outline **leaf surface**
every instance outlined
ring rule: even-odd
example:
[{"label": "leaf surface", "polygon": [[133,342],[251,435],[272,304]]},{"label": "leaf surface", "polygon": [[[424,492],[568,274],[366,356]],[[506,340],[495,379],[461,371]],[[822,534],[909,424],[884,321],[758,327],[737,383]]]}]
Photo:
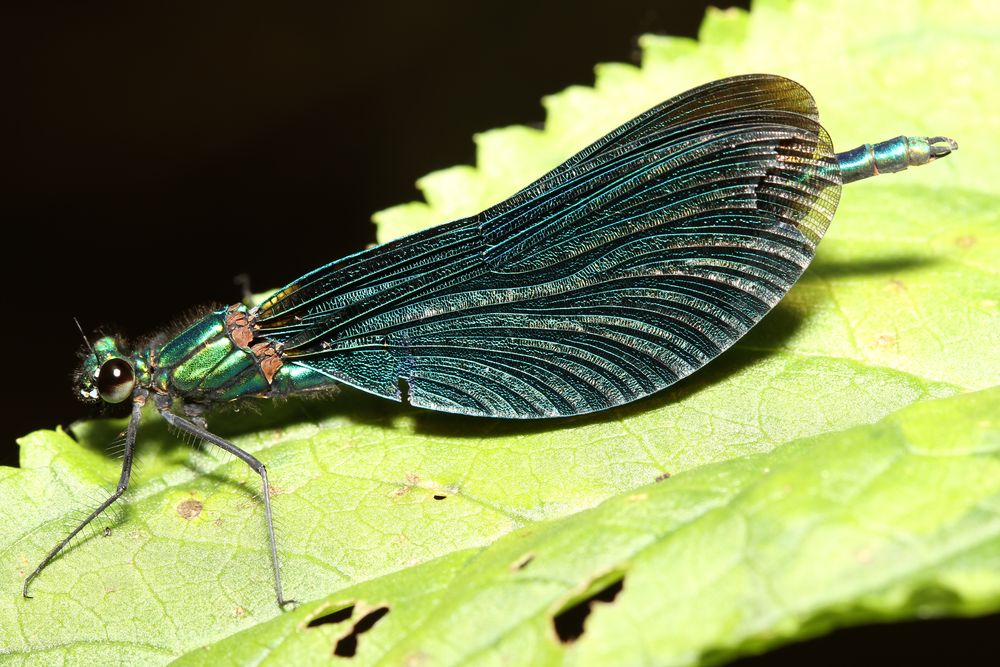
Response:
[{"label": "leaf surface", "polygon": [[[992,77],[1000,61],[1000,11],[993,3],[758,0],[752,12],[709,12],[700,41],[646,37],[642,66],[600,65],[595,88],[573,88],[546,99],[547,129],[507,128],[478,135],[478,168],[456,167],[421,180],[428,203],[411,203],[377,215],[381,240],[479,210],[503,198],[614,126],[677,92],[721,76],[760,70],[791,76],[811,89],[838,150],[904,133],[947,133],[962,144],[959,153],[929,167],[850,186],[814,264],[785,300],[739,344],[701,372],[651,399],[607,413],[556,422],[504,422],[418,412],[349,392],[332,402],[295,402],[213,417],[211,428],[262,458],[269,467],[286,590],[305,604],[281,616],[274,603],[257,479],[241,462],[189,450],[150,413],[140,430],[140,460],[126,504],[53,563],[23,601],[17,591],[43,554],[114,487],[120,464],[104,452],[123,424],[98,420],[73,427],[77,440],[60,431],[39,431],[21,439],[21,469],[0,468],[0,656],[9,663],[162,664],[174,660],[325,662],[354,628],[358,664],[426,659],[427,664],[499,661],[686,664],[752,651],[854,622],[1000,610],[997,396],[1000,277],[1000,173],[993,157],[1000,119],[981,111],[1000,107]],[[578,640],[563,644],[552,629],[554,614],[618,580],[623,587],[611,603],[595,603]],[[354,604],[351,616],[306,630],[305,619]],[[390,609],[365,633],[353,626],[384,604]]]}]

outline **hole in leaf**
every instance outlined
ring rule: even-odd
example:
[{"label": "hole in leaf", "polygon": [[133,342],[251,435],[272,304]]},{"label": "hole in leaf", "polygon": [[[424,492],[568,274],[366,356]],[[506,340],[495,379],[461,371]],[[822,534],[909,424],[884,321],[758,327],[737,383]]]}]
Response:
[{"label": "hole in leaf", "polygon": [[334,650],[334,655],[342,657],[352,657],[356,654],[359,636],[372,629],[379,620],[389,613],[389,607],[383,606],[374,609],[365,615],[355,623],[353,629],[349,634],[338,641]]},{"label": "hole in leaf", "polygon": [[534,554],[529,552],[523,555],[509,566],[511,571],[514,572],[521,571],[531,563],[534,558]]},{"label": "hole in leaf", "polygon": [[308,622],[307,627],[315,627],[327,624],[335,624],[350,619],[353,614],[354,609],[354,605],[349,606],[313,619]]},{"label": "hole in leaf", "polygon": [[596,603],[610,603],[614,601],[623,588],[624,580],[624,574],[620,572],[614,572],[593,581],[584,593],[582,598],[576,598],[572,600],[558,613],[553,618],[553,624],[557,637],[561,643],[566,644],[574,642],[583,635],[585,622]]}]

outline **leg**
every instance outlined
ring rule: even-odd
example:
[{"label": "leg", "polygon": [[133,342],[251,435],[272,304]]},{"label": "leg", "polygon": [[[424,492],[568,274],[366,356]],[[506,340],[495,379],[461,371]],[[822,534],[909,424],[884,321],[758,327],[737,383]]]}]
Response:
[{"label": "leg", "polygon": [[195,404],[184,404],[182,411],[183,415],[194,424],[202,430],[207,431],[208,429],[207,423],[205,416],[207,410],[206,406]]},{"label": "leg", "polygon": [[162,405],[158,403],[157,407],[165,420],[171,425],[185,432],[196,436],[236,456],[252,468],[262,478],[264,506],[266,525],[270,542],[274,579],[278,604],[282,609],[286,605],[295,602],[284,598],[280,578],[279,565],[273,524],[267,473],[265,465],[253,456],[226,440],[215,435],[192,422],[171,412],[169,405]]},{"label": "leg", "polygon": [[137,427],[141,418],[141,409],[145,402],[147,393],[143,390],[139,390],[133,400],[131,418],[127,428],[124,455],[122,469],[116,491],[96,509],[63,540],[49,552],[35,570],[26,578],[23,586],[22,593],[25,598],[30,598],[28,591],[30,584],[80,531],[121,497],[128,485],[132,467]]}]

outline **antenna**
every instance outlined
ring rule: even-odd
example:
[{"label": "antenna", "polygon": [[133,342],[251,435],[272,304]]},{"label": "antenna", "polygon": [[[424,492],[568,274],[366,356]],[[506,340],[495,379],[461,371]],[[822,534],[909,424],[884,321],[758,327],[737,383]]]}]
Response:
[{"label": "antenna", "polygon": [[73,317],[73,321],[74,321],[87,347],[90,351],[96,358],[96,352],[89,341],[80,323],[76,317]]}]

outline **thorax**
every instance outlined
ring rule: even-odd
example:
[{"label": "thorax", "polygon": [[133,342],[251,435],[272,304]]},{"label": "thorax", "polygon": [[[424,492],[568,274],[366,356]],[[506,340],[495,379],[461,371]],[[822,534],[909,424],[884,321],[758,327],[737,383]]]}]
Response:
[{"label": "thorax", "polygon": [[208,314],[169,340],[150,350],[151,388],[158,393],[169,394],[197,402],[224,402],[247,396],[265,396],[270,394],[276,376],[283,365],[276,345],[272,342],[254,339],[252,323],[246,306],[238,304]]}]

